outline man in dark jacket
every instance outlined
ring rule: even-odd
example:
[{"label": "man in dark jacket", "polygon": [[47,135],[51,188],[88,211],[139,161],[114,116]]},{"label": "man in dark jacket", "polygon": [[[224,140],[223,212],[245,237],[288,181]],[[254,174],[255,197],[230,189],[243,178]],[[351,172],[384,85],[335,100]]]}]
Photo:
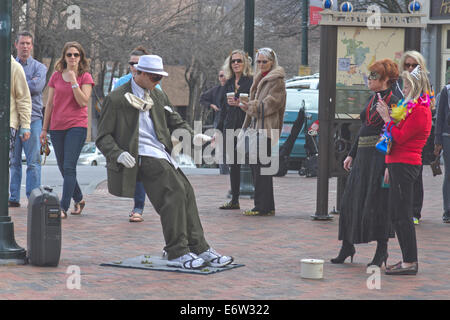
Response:
[{"label": "man in dark jacket", "polygon": [[211,108],[214,113],[214,128],[218,128],[217,127],[219,121],[221,106],[220,100],[221,100],[223,93],[223,87],[226,81],[224,71],[220,69],[218,76],[220,84],[211,88],[202,94],[200,98],[200,104],[205,108]]},{"label": "man in dark jacket", "polygon": [[450,95],[449,97],[450,89],[450,84],[449,84],[443,88],[438,99],[437,108],[437,113],[435,135],[435,147],[434,152],[437,157],[442,151],[444,160],[444,171],[443,198],[443,205],[444,209],[443,220],[444,223],[450,223]]},{"label": "man in dark jacket", "polygon": [[[214,267],[222,267],[232,262],[232,257],[220,255],[209,246],[204,237],[202,226],[199,217],[193,188],[170,154],[172,150],[171,133],[177,129],[185,129],[192,136],[193,131],[189,126],[172,107],[168,98],[162,91],[154,89],[162,77],[168,75],[163,68],[162,58],[155,55],[145,55],[140,58],[136,68],[137,72],[133,79],[108,95],[103,103],[96,143],[107,160],[108,191],[116,196],[133,198],[137,179],[141,180],[148,196],[155,209],[160,216],[166,245],[164,249],[167,254],[167,265],[188,269],[199,269],[208,264]],[[200,141],[205,138],[200,134]],[[194,141],[199,139],[195,136]]]},{"label": "man in dark jacket", "polygon": [[[217,128],[220,117],[221,105],[221,100],[223,95],[223,91],[226,80],[225,75],[223,70],[220,70],[218,76],[220,84],[211,88],[202,94],[200,98],[200,104],[205,108],[211,108],[214,113],[214,123],[213,121],[214,128],[218,129]],[[225,162],[225,154],[223,158],[223,163],[219,163],[220,174],[228,174],[229,172],[228,166]],[[221,148],[223,146],[216,145],[216,152],[220,151],[217,148]],[[219,152],[223,152],[222,150]]]}]

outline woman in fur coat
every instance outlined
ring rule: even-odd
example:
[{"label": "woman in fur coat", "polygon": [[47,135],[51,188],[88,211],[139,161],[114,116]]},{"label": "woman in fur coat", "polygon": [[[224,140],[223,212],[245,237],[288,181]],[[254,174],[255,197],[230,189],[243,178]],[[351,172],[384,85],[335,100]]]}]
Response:
[{"label": "woman in fur coat", "polygon": [[243,128],[262,129],[262,134],[260,138],[266,139],[267,150],[261,149],[261,141],[259,144],[259,149],[256,164],[250,164],[255,189],[254,200],[255,207],[250,210],[244,211],[243,214],[249,216],[266,215],[275,215],[275,208],[273,190],[273,175],[263,170],[270,166],[267,162],[271,155],[271,149],[273,146],[277,147],[281,131],[285,109],[286,102],[285,73],[284,69],[278,65],[276,53],[271,48],[262,48],[257,51],[256,58],[256,67],[255,74],[249,97],[249,102],[241,101],[241,109],[246,112]]}]

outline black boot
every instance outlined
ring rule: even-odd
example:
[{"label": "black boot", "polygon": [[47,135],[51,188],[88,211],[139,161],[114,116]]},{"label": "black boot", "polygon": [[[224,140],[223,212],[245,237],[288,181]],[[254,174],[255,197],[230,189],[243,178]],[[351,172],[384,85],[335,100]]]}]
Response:
[{"label": "black boot", "polygon": [[377,246],[374,258],[373,259],[367,266],[375,265],[379,267],[381,267],[384,261],[385,267],[386,265],[387,260],[388,256],[387,249],[387,245],[388,241],[386,240],[377,240]]},{"label": "black boot", "polygon": [[344,240],[338,256],[336,258],[330,259],[331,263],[338,264],[343,264],[347,257],[351,256],[351,261],[353,264],[353,257],[356,251],[354,245],[349,242]]}]

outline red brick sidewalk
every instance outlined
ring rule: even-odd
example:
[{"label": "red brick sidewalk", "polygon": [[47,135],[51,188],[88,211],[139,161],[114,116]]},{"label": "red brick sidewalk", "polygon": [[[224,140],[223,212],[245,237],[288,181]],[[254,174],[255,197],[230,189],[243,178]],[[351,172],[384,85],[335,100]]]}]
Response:
[{"label": "red brick sidewalk", "polygon": [[[419,250],[420,271],[417,276],[390,277],[381,272],[381,290],[369,290],[366,283],[370,274],[366,273],[366,263],[372,258],[376,244],[358,245],[354,264],[332,265],[328,260],[337,255],[340,245],[337,240],[338,216],[332,221],[324,222],[313,221],[309,218],[315,211],[316,179],[300,177],[294,173],[282,178],[275,178],[276,217],[243,217],[239,211],[223,211],[216,208],[228,199],[224,197],[229,188],[228,176],[212,175],[193,175],[188,176],[195,189],[202,222],[208,242],[220,252],[234,256],[237,263],[245,264],[245,267],[207,276],[105,267],[99,264],[144,254],[159,254],[164,244],[159,219],[148,201],[146,205],[143,223],[131,224],[126,217],[132,205],[132,199],[120,199],[107,194],[105,183],[100,184],[94,193],[86,197],[87,204],[82,216],[71,216],[63,222],[63,245],[60,265],[56,268],[41,268],[30,266],[16,266],[0,267],[0,299],[191,299],[195,300],[216,299],[306,299],[450,299],[449,241],[450,237],[450,225],[442,223],[441,176],[433,178],[427,166],[424,171],[425,199],[422,222],[416,227]],[[304,258],[325,259],[324,280],[308,280],[300,278],[300,261]],[[9,210],[15,225],[16,240],[22,247],[26,247],[26,203],[22,203],[22,208]],[[68,266],[78,266],[81,271],[81,289],[68,289],[67,284],[70,274],[66,273]],[[389,263],[395,263],[402,258],[397,239],[389,241]],[[330,179],[330,211],[335,203],[336,186],[335,179]],[[243,209],[252,208],[252,200],[243,199],[240,204]]]}]

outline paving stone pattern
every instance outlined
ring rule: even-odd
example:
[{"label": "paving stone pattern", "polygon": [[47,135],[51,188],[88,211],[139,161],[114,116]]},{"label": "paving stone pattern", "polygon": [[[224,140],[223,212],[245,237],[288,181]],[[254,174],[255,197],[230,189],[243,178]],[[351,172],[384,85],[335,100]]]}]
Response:
[{"label": "paving stone pattern", "polygon": [[[63,223],[63,244],[60,263],[56,269],[30,266],[0,266],[0,299],[140,299],[237,300],[269,299],[273,300],[324,299],[450,299],[450,224],[442,224],[442,176],[433,177],[427,165],[424,170],[425,200],[421,223],[416,227],[419,251],[419,275],[391,277],[381,272],[380,289],[368,290],[367,281],[370,276],[366,266],[374,254],[376,243],[358,245],[353,264],[332,265],[329,260],[337,255],[340,245],[337,236],[339,215],[331,221],[312,221],[310,217],[316,211],[316,179],[301,177],[293,172],[282,178],[274,178],[276,213],[274,217],[243,217],[240,211],[254,207],[251,199],[241,199],[241,210],[219,210],[219,206],[228,200],[225,195],[229,189],[229,177],[221,175],[188,175],[195,190],[200,214],[207,240],[219,252],[236,257],[234,262],[246,265],[241,268],[205,276],[178,273],[104,267],[99,264],[140,255],[159,255],[164,244],[159,217],[146,199],[143,223],[128,223],[128,215],[133,203],[132,199],[117,198],[106,193],[106,182],[101,183],[93,193],[85,197],[87,204],[81,216],[69,216]],[[323,280],[308,280],[300,277],[300,260],[306,258],[325,259]],[[26,200],[22,199],[21,208],[10,209],[15,228],[15,237],[19,245],[26,248]],[[389,241],[389,265],[402,259],[397,239]],[[70,289],[74,274],[68,273],[70,266],[79,266],[81,289]],[[335,205],[336,178],[330,180],[329,209]]]}]

